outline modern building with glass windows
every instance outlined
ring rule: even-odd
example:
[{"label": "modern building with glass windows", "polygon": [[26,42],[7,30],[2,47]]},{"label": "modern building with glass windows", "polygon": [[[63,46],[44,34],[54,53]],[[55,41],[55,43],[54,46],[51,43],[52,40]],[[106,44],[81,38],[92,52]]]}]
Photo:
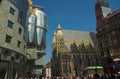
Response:
[{"label": "modern building with glass windows", "polygon": [[[35,12],[34,14],[29,14],[28,21],[28,25],[27,30],[28,28],[28,33],[27,37],[28,35],[27,48],[28,46],[27,50],[28,64],[28,66],[29,64],[28,69],[27,68],[28,72],[34,74],[32,75],[36,74],[36,71],[42,68],[44,64],[44,58],[45,54],[46,50],[45,52],[46,46],[46,38],[47,26],[47,22],[46,15],[43,11],[43,8],[38,6],[32,6]],[[30,66],[29,63],[31,64]]]},{"label": "modern building with glass windows", "polygon": [[9,79],[7,78],[11,79],[15,79],[15,77],[23,77],[25,76],[25,72],[24,68],[25,70],[26,54],[26,43],[24,37],[25,39],[25,33],[24,35],[25,29],[25,24],[26,26],[25,20],[26,22],[26,16],[28,5],[28,4],[27,0],[0,0],[0,19],[1,17],[0,24],[0,78],[5,79],[3,78]]}]

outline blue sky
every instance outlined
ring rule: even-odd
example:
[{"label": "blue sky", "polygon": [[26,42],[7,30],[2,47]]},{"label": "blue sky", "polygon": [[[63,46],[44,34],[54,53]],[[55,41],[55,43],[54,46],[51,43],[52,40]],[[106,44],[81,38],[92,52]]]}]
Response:
[{"label": "blue sky", "polygon": [[[46,40],[47,44],[46,45],[47,49],[46,47],[46,53],[45,62],[46,64],[49,60],[50,62],[51,54],[52,54],[51,49],[51,44],[53,36],[53,34],[56,30],[58,24],[61,24],[61,27],[64,29],[78,30],[89,31],[95,32],[96,30],[95,31],[96,26],[95,9],[94,7],[97,0],[33,0],[33,4],[36,5],[44,7],[44,12],[46,13],[48,20],[48,26],[47,26],[48,28]],[[120,9],[120,0],[105,0],[103,1],[108,2],[113,12],[114,11]]]}]

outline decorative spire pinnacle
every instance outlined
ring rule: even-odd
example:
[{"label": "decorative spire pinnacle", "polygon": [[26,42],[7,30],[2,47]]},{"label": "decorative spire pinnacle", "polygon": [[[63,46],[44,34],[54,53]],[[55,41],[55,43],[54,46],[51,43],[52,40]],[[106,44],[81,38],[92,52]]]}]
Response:
[{"label": "decorative spire pinnacle", "polygon": [[58,26],[57,30],[62,30],[61,25],[59,23]]},{"label": "decorative spire pinnacle", "polygon": [[56,32],[54,32],[54,35],[56,35]]},{"label": "decorative spire pinnacle", "polygon": [[57,31],[57,35],[62,36],[63,36],[62,29],[60,25],[61,24],[58,24]]},{"label": "decorative spire pinnacle", "polygon": [[57,42],[56,41],[56,32],[54,32],[54,34],[52,42],[53,43]]}]

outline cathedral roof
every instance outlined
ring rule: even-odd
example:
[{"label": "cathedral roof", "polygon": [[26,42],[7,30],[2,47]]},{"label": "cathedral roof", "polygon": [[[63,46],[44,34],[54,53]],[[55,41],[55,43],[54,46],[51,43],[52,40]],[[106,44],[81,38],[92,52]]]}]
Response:
[{"label": "cathedral roof", "polygon": [[94,32],[89,32],[83,31],[69,30],[62,30],[64,37],[64,38],[72,40],[87,40],[91,41],[96,42],[96,33]]},{"label": "cathedral roof", "polygon": [[[68,48],[69,52],[71,50],[70,45],[71,47],[71,43],[72,45],[74,41],[75,42],[78,48],[79,46],[79,45],[83,43],[83,44],[87,45],[91,43],[92,41],[92,43],[96,42],[96,33],[94,32],[78,31],[76,30],[62,30],[64,38],[64,39],[68,41],[73,40],[72,42],[64,42],[64,45]],[[81,39],[81,42],[77,42],[75,41],[80,41]],[[88,42],[85,42],[86,41]]]}]

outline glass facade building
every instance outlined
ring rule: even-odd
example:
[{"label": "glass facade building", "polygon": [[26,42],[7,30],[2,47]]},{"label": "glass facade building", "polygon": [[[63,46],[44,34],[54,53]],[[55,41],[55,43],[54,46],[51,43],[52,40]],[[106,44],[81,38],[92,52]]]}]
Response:
[{"label": "glass facade building", "polygon": [[29,16],[28,23],[28,34],[29,34],[28,38],[30,43],[32,43],[34,41],[35,29],[36,16],[32,14]]},{"label": "glass facade building", "polygon": [[[35,14],[30,14],[28,19],[28,42],[30,45],[27,46],[34,46],[34,45],[32,45],[32,44],[36,44],[35,48],[37,46],[41,46],[42,47],[42,42],[44,42],[45,43],[44,40],[46,40],[44,36],[46,34],[46,30],[48,29],[46,27],[47,26],[47,22],[46,23],[47,19],[45,13],[42,11],[42,8],[40,7],[39,8],[37,7],[37,8],[34,8],[35,11]],[[45,49],[45,47],[43,47]],[[29,43],[32,43],[32,44]]]},{"label": "glass facade building", "polygon": [[47,22],[46,22],[47,20],[46,15],[43,11],[43,8],[38,6],[33,6],[33,8],[35,12],[34,14],[29,14],[28,21],[28,28],[27,26],[28,32],[27,31],[28,36],[27,34],[28,38],[27,45],[28,49],[27,47],[28,58],[31,59],[32,59],[32,61],[28,60],[28,64],[29,62],[31,63],[35,63],[33,65],[35,66],[33,67],[29,66],[29,68],[28,72],[36,73],[32,70],[42,69],[41,68],[43,67],[44,63],[44,58],[45,54],[46,50],[45,52],[46,46],[46,38],[47,26]]}]

